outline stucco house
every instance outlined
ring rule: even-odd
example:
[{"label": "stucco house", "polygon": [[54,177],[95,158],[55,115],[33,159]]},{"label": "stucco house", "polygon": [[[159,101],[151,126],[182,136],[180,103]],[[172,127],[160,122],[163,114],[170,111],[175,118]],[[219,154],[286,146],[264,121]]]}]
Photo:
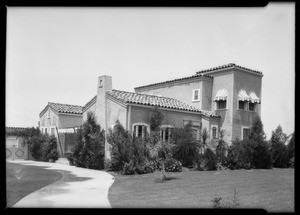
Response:
[{"label": "stucco house", "polygon": [[72,130],[78,127],[82,124],[82,106],[76,105],[62,104],[58,103],[48,102],[48,103],[44,109],[43,109],[39,115],[40,118],[39,123],[39,127],[42,133],[46,133],[55,135],[57,138],[57,131],[60,132],[71,130]]},{"label": "stucco house", "polygon": [[[143,136],[144,127],[150,132],[150,127],[148,121],[150,112],[156,105],[164,114],[164,119],[162,123],[161,130],[162,138],[166,140],[170,137],[171,127],[182,127],[191,119],[196,138],[200,138],[201,132],[206,127],[209,132],[210,140],[217,139],[220,129],[226,130],[225,141],[230,145],[232,141],[236,138],[242,139],[248,135],[251,122],[255,115],[260,115],[261,105],[261,86],[263,73],[231,63],[225,65],[197,72],[191,76],[181,78],[134,88],[136,92],[128,92],[117,90],[112,88],[112,77],[105,75],[98,77],[97,88],[97,93],[87,104],[82,107],[82,120],[85,121],[89,111],[94,112],[98,122],[105,131],[114,126],[117,119],[126,129],[138,136]],[[107,142],[105,148],[108,153],[108,146]]]}]

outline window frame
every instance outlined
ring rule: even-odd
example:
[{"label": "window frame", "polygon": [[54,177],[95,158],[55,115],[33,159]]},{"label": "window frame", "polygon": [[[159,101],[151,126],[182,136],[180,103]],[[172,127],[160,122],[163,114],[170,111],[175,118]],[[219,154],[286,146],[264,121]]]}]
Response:
[{"label": "window frame", "polygon": [[[193,90],[192,99],[193,102],[197,102],[200,101],[200,87],[199,89],[195,89]],[[198,99],[195,99],[195,95],[198,95]],[[197,94],[194,92],[199,92]]]},{"label": "window frame", "polygon": [[[226,110],[227,108],[227,100],[220,100],[216,101],[216,110]],[[225,102],[225,108],[219,108],[220,101],[221,102]]]},{"label": "window frame", "polygon": [[[168,141],[166,142],[170,141],[170,140],[172,133],[172,129],[176,126],[172,125],[161,125],[160,128],[160,137],[162,141]],[[168,138],[169,139],[165,140],[165,133],[164,133],[167,129],[168,131]]]},{"label": "window frame", "polygon": [[[216,126],[213,126],[212,129],[212,139],[217,139],[218,137],[218,130]],[[215,136],[214,134],[215,131]]]},{"label": "window frame", "polygon": [[[252,112],[256,112],[255,107],[256,109],[256,103],[249,102],[248,110]],[[253,105],[253,110],[250,110],[250,104]]]},{"label": "window frame", "polygon": [[[138,123],[133,123],[132,126],[132,135],[136,134],[135,135],[135,137],[138,137],[138,132],[135,133],[135,126],[145,126],[147,130],[147,131],[150,135],[150,126],[146,123],[140,122]],[[145,136],[144,131],[144,129],[142,129],[142,138]]]},{"label": "window frame", "polygon": [[249,135],[250,133],[250,126],[242,126],[241,130],[242,128],[241,135],[241,140],[244,140],[244,129],[248,129],[249,131]]}]

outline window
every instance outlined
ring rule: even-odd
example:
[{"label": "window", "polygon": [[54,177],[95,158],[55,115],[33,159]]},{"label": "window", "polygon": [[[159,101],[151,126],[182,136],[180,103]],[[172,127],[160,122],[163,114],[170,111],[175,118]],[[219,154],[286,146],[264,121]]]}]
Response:
[{"label": "window", "polygon": [[217,128],[215,127],[212,128],[212,133],[213,139],[216,139],[217,137]]},{"label": "window", "polygon": [[146,131],[150,132],[149,129],[150,129],[148,125],[144,123],[135,123],[134,125],[133,123],[133,128],[134,136],[139,137],[144,137]]},{"label": "window", "polygon": [[161,137],[162,141],[170,141],[172,133],[172,128],[168,127],[164,127],[166,128],[162,128],[161,131]]},{"label": "window", "polygon": [[244,101],[239,101],[238,104],[238,109],[243,110],[245,110],[246,104],[246,102]]},{"label": "window", "polygon": [[255,103],[249,103],[249,111],[255,111]]},{"label": "window", "polygon": [[217,109],[226,109],[226,100],[220,100],[218,101],[217,102]]},{"label": "window", "polygon": [[45,134],[47,134],[47,128],[45,128]]},{"label": "window", "polygon": [[50,131],[51,136],[52,135],[55,135],[55,128],[52,127]]},{"label": "window", "polygon": [[250,129],[248,128],[243,128],[243,135],[242,133],[243,137],[243,140],[248,138],[250,131]]},{"label": "window", "polygon": [[200,101],[200,90],[199,89],[195,89],[194,91],[193,89],[193,101]]},{"label": "window", "polygon": [[44,131],[42,127],[41,129],[41,133],[45,132]]}]

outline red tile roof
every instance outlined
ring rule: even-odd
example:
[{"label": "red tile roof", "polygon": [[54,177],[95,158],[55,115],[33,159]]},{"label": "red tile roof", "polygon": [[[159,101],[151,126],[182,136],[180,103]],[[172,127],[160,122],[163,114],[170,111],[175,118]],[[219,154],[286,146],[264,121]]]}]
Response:
[{"label": "red tile roof", "polygon": [[235,68],[233,67],[239,68],[262,75],[262,72],[261,72],[247,68],[237,65],[233,63],[228,63],[230,64],[227,64],[216,67],[204,70],[202,70],[195,73],[198,74],[203,74],[205,73],[214,71],[226,68],[231,68],[229,67]]},{"label": "red tile roof", "polygon": [[151,95],[137,93],[121,91],[117,90],[107,91],[107,96],[111,97],[123,103],[127,103],[145,105],[155,106],[172,109],[182,110],[201,113],[202,114],[211,117],[221,117],[209,111],[200,110],[196,108],[186,104],[178,100],[173,98],[163,97]]},{"label": "red tile roof", "polygon": [[95,96],[88,102],[83,106],[82,111],[83,112],[91,105],[96,102],[97,96],[98,95]]},{"label": "red tile roof", "polygon": [[81,115],[82,113],[82,106],[75,105],[63,104],[58,103],[48,102],[48,105],[41,111],[40,116],[41,117],[45,112],[48,108],[48,107],[52,108],[55,112],[59,114],[59,113],[63,113],[76,114]]}]

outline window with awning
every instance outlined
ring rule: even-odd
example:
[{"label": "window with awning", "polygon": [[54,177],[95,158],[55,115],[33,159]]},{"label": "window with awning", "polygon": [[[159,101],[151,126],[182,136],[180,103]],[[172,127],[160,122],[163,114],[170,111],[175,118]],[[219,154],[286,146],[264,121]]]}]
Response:
[{"label": "window with awning", "polygon": [[214,99],[214,101],[227,100],[228,93],[227,89],[222,89],[218,90],[216,95]]},{"label": "window with awning", "polygon": [[251,91],[249,94],[250,98],[250,101],[253,103],[260,103],[260,99],[258,97],[255,93],[256,92]]},{"label": "window with awning", "polygon": [[250,97],[246,92],[244,89],[241,89],[238,94],[238,101],[250,101]]}]

